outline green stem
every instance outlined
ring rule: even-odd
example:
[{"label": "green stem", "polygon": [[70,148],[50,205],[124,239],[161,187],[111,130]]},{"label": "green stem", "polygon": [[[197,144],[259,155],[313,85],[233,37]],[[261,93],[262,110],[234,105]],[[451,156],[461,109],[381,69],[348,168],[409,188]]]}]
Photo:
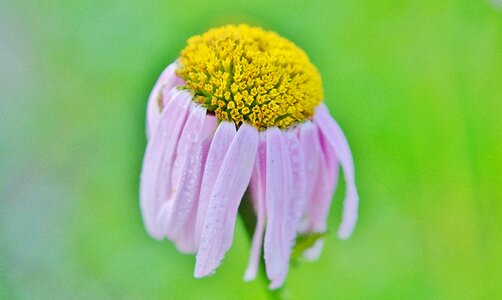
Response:
[{"label": "green stem", "polygon": [[[243,198],[239,207],[239,214],[244,224],[248,236],[251,242],[252,241],[257,219],[248,193],[247,191]],[[272,300],[283,300],[291,298],[287,296],[287,291],[284,285],[282,287],[275,290],[270,290],[268,286],[270,282],[266,274],[265,263],[264,263],[263,255],[260,259],[259,276],[262,282],[268,296]]]}]

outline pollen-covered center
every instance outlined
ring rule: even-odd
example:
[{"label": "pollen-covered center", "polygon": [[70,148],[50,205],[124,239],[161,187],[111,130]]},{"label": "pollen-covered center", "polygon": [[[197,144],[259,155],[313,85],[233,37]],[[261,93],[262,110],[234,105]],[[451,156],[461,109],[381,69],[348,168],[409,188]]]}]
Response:
[{"label": "pollen-covered center", "polygon": [[312,117],[315,107],[322,101],[323,93],[320,75],[305,53],[293,43],[275,33],[244,25],[235,26],[231,25],[210,30],[203,35],[190,38],[186,47],[181,53],[177,74],[186,81],[186,87],[194,93],[194,101],[203,105],[221,120],[232,120],[238,125],[245,122],[261,129],[273,126],[284,128]]}]

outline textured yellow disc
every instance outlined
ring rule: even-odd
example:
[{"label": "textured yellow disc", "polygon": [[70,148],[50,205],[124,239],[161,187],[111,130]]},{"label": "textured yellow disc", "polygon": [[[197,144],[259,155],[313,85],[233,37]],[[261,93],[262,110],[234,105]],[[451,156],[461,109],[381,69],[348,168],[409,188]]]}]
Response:
[{"label": "textured yellow disc", "polygon": [[322,82],[318,72],[305,53],[293,43],[273,32],[245,25],[229,26],[212,29],[202,35],[190,38],[186,47],[181,53],[177,74],[186,81],[186,88],[194,93],[194,100],[203,105],[221,120],[233,120],[237,125],[246,122],[260,129],[274,126],[285,128],[312,117],[315,108],[323,98]]}]

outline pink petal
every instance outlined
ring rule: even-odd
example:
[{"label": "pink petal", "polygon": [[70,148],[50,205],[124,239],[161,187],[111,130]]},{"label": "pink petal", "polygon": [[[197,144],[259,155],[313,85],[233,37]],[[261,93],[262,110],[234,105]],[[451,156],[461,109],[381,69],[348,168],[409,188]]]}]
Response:
[{"label": "pink petal", "polygon": [[324,244],[324,239],[318,239],[314,244],[313,246],[303,252],[303,256],[306,260],[311,261],[315,261],[319,258],[323,248]]},{"label": "pink petal", "polygon": [[[331,152],[327,152],[330,159],[326,159],[326,156],[323,150],[317,126],[308,120],[300,126],[300,132],[299,137],[305,156],[308,160],[306,165],[307,169],[307,203],[305,209],[306,220],[301,229],[302,232],[316,232],[323,233],[327,231],[327,222],[333,194],[336,187],[338,169],[338,165]],[[315,260],[320,256],[323,245],[323,240],[319,239],[313,247],[304,251],[303,256],[309,260]]]},{"label": "pink petal", "polygon": [[163,103],[161,95],[162,90],[166,90],[168,91],[178,85],[183,85],[184,81],[175,74],[177,66],[176,62],[168,66],[162,73],[156,83],[149,97],[147,105],[147,137],[149,138],[153,132],[159,121],[160,113],[162,111],[162,107],[166,105],[167,101]]},{"label": "pink petal", "polygon": [[266,130],[267,138],[266,193],[266,209],[268,220],[264,243],[264,253],[267,276],[271,281],[270,288],[273,289],[280,287],[283,283],[289,267],[289,261],[292,244],[290,238],[291,212],[293,186],[292,170],[286,141],[281,131],[275,127],[271,127]]},{"label": "pink petal", "polygon": [[204,127],[206,113],[206,109],[192,102],[191,111],[180,138],[176,153],[175,162],[172,171],[170,190],[168,192],[168,198],[162,207],[158,217],[163,229],[167,237],[175,242],[179,250],[183,252],[196,252],[195,238],[194,239],[198,194],[200,186],[203,155]]},{"label": "pink petal", "polygon": [[308,200],[305,210],[307,219],[304,227],[301,231],[324,233],[327,229],[327,221],[330,207],[336,183],[338,166],[336,160],[333,161],[332,152],[327,152],[329,159],[327,159],[322,147],[317,126],[311,122],[305,122],[300,127],[300,140],[305,156],[309,158],[307,165],[307,194]]},{"label": "pink petal", "polygon": [[308,159],[306,166],[307,179],[306,177],[307,202],[305,207],[307,220],[301,231],[307,231],[312,230],[314,219],[315,221],[313,210],[317,207],[316,203],[319,199],[316,199],[316,189],[318,184],[325,179],[325,175],[326,171],[325,166],[321,165],[322,151],[319,139],[317,133],[317,128],[312,122],[307,121],[299,126],[299,138],[305,155]]},{"label": "pink petal", "polygon": [[[204,173],[205,167],[208,160],[208,156],[210,148],[216,129],[218,126],[218,122],[217,118],[213,115],[206,114],[205,118],[204,127],[203,137],[202,163],[200,171],[202,175]],[[197,224],[198,220],[197,218],[199,209],[200,209],[201,204],[199,195],[199,199],[197,199],[198,203],[197,211],[195,211],[193,217],[195,221],[195,225],[194,240],[194,245],[195,253],[198,248],[200,238],[200,234],[197,234]],[[200,179],[199,182],[201,184],[202,179]],[[198,194],[200,195],[200,188]]]},{"label": "pink petal", "polygon": [[292,241],[294,241],[296,237],[296,230],[299,229],[299,224],[304,211],[307,199],[306,180],[307,175],[306,172],[306,163],[302,146],[297,136],[298,127],[294,129],[289,130],[284,133],[288,149],[292,173],[293,186],[292,187],[291,213],[291,218],[287,218],[292,221],[290,229],[291,229]]},{"label": "pink petal", "polygon": [[206,148],[207,148],[205,152],[206,156],[207,159],[207,155],[209,151],[209,147],[215,134],[215,132],[218,126],[218,120],[215,115],[206,114],[205,118],[204,129],[204,141]]},{"label": "pink petal", "polygon": [[203,137],[204,135],[203,150],[203,160],[201,168],[202,175],[204,172],[208,155],[212,140],[215,134],[215,132],[218,126],[218,120],[215,115],[206,114],[205,119],[204,128],[204,132]]},{"label": "pink petal", "polygon": [[153,133],[151,140],[148,143],[145,154],[141,176],[140,191],[140,203],[142,214],[146,229],[151,236],[158,239],[162,238],[162,232],[157,220],[157,215],[162,205],[168,198],[165,193],[165,189],[161,189],[167,181],[166,178],[170,171],[179,137],[184,126],[187,112],[191,101],[191,95],[186,92],[179,91],[175,94],[172,99],[161,114],[158,125]]},{"label": "pink petal", "polygon": [[250,281],[255,279],[256,277],[260,261],[266,217],[265,199],[266,197],[266,132],[259,132],[259,142],[258,151],[251,179],[250,186],[251,198],[257,217],[256,226],[252,241],[251,250],[248,266],[245,273],[244,278],[245,281]]},{"label": "pink petal", "polygon": [[349,145],[343,132],[339,126],[329,113],[327,108],[323,103],[317,107],[316,111],[315,120],[328,144],[332,148],[340,162],[343,169],[346,185],[346,194],[344,204],[343,219],[338,232],[338,236],[342,239],[347,239],[353,232],[357,219],[357,214],[359,197],[355,183],[354,172],[354,167],[353,160]]},{"label": "pink petal", "polygon": [[212,140],[207,159],[207,163],[205,165],[204,174],[200,192],[196,226],[196,239],[199,240],[201,236],[203,227],[205,223],[207,207],[219,172],[223,163],[226,154],[236,134],[236,130],[234,122],[222,121],[217,128],[214,136]]},{"label": "pink petal", "polygon": [[232,242],[236,216],[239,204],[245,192],[250,180],[257,151],[259,135],[257,129],[245,123],[240,126],[232,142],[223,162],[217,178],[207,207],[205,224],[203,228],[198,253],[196,258],[195,277],[202,277],[211,273],[218,267],[226,252],[230,247]]}]

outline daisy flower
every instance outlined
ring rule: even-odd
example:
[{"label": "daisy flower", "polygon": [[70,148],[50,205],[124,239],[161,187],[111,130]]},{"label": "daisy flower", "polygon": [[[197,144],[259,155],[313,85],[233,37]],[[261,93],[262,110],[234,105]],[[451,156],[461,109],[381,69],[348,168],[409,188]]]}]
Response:
[{"label": "daisy flower", "polygon": [[[266,272],[272,290],[283,285],[288,271],[291,254],[298,236],[327,232],[328,213],[337,182],[339,165],[343,171],[346,187],[343,218],[337,235],[344,240],[352,234],[357,218],[358,196],[354,179],[353,159],[346,138],[322,101],[323,93],[320,74],[304,52],[293,43],[273,32],[245,25],[230,25],[210,30],[202,35],[191,37],[177,60],[166,68],[161,75],[151,93],[147,107],[147,133],[148,141],[141,174],[140,205],[145,227],[152,238],[171,240],[181,252],[196,254],[195,277],[203,277],[214,273],[232,244],[238,208],[245,192],[249,191],[256,216],[256,223],[249,262],[244,278],[249,281],[255,278],[263,250]],[[306,258],[315,259],[320,255],[322,238],[302,253]]]}]

